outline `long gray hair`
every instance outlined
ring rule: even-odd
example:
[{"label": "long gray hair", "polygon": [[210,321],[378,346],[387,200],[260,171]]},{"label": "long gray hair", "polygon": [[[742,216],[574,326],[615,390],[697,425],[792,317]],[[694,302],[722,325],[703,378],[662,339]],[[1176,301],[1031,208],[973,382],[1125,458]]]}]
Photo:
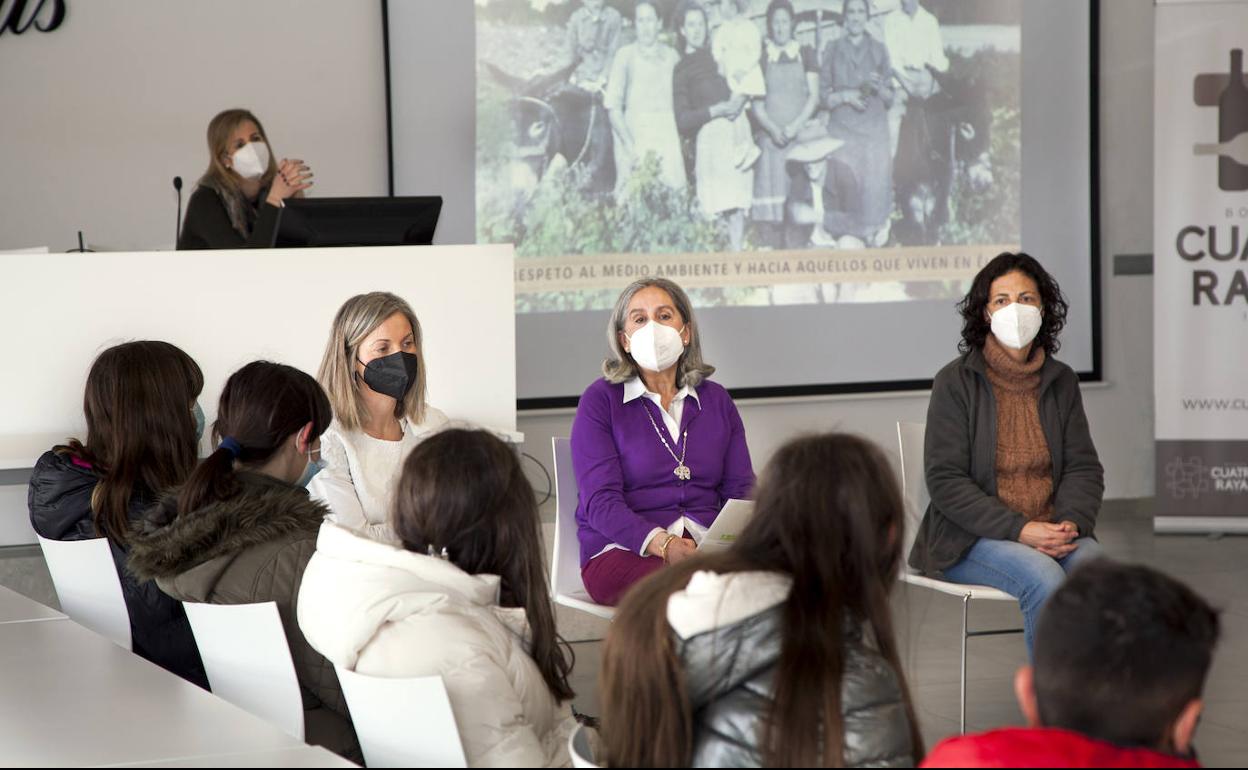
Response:
[{"label": "long gray hair", "polygon": [[635,294],[648,287],[656,287],[668,293],[685,324],[690,327],[690,341],[677,363],[677,385],[695,387],[714,372],[716,368],[704,362],[702,356],[699,327],[694,321],[691,302],[685,292],[674,282],[666,278],[657,277],[638,280],[628,286],[618,298],[608,324],[607,335],[610,354],[604,361],[602,369],[605,378],[612,383],[623,383],[639,375],[639,368],[630,354],[624,350],[619,340],[619,333],[624,330],[625,318],[630,303]]}]

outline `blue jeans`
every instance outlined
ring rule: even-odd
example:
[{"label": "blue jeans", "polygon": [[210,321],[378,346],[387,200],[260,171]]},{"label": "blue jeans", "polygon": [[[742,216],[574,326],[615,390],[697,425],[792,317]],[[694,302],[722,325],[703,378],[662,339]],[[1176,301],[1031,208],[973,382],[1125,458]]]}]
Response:
[{"label": "blue jeans", "polygon": [[1076,540],[1077,549],[1061,559],[1054,559],[1029,546],[1014,541],[980,538],[960,562],[943,571],[944,578],[955,583],[983,585],[999,589],[1017,598],[1024,618],[1024,637],[1030,658],[1032,652],[1035,626],[1046,600],[1063,582],[1067,574],[1083,563],[1104,556],[1103,548],[1092,538],[1084,537]]}]

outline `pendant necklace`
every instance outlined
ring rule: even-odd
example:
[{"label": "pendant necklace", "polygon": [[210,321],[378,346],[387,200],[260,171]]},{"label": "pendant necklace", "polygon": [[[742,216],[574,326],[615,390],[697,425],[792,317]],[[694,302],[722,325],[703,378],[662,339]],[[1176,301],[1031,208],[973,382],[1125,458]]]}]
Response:
[{"label": "pendant necklace", "polygon": [[642,407],[650,421],[654,429],[660,440],[671,456],[677,462],[677,466],[673,472],[676,477],[683,481],[687,481],[691,479],[691,470],[685,464],[685,458],[688,446],[687,428],[682,435],[683,441],[683,447],[679,458],[672,449],[667,439],[659,428],[648,408],[645,407],[643,402]]}]

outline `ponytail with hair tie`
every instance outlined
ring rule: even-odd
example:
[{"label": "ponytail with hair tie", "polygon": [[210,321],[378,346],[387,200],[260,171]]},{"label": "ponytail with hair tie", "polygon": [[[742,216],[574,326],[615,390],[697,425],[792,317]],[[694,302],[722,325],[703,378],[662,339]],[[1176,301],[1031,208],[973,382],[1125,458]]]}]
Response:
[{"label": "ponytail with hair tie", "polygon": [[[186,515],[212,503],[228,499],[240,493],[242,486],[235,468],[236,462],[245,467],[254,468],[266,462],[279,451],[287,439],[309,423],[314,427],[310,438],[319,437],[328,427],[332,419],[332,410],[323,390],[311,376],[290,366],[261,361],[248,364],[230,376],[223,389],[214,426],[214,435],[223,435],[215,451],[201,462],[189,478],[178,495],[177,505],[178,515]],[[240,434],[247,438],[246,446],[237,438]]]},{"label": "ponytail with hair tie", "polygon": [[226,437],[221,441],[216,450],[202,461],[192,473],[178,495],[177,511],[179,516],[196,510],[210,500],[219,500],[232,497],[240,488],[235,472],[234,464],[243,450],[241,444],[231,437]]}]

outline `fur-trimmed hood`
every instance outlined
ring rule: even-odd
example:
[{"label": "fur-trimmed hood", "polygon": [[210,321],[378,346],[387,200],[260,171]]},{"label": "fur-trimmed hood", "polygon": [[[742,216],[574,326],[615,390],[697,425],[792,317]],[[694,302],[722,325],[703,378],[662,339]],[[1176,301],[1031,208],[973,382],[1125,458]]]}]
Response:
[{"label": "fur-trimmed hood", "polygon": [[130,569],[143,578],[155,578],[156,584],[166,595],[183,602],[221,604],[274,603],[282,624],[303,697],[307,741],[359,760],[359,751],[337,677],[331,664],[308,644],[297,623],[297,598],[305,569],[315,550],[317,531],[328,509],[309,498],[307,490],[264,475],[242,472],[237,475],[241,489],[234,496],[177,517],[174,492],[148,511],[131,538]]},{"label": "fur-trimmed hood", "polygon": [[239,553],[251,547],[296,537],[313,539],[328,510],[322,503],[312,500],[306,490],[262,474],[242,472],[238,474],[241,489],[238,494],[182,516],[176,514],[177,489],[147,512],[132,534],[129,567],[141,579],[172,578],[196,568],[202,579],[213,583]]}]

